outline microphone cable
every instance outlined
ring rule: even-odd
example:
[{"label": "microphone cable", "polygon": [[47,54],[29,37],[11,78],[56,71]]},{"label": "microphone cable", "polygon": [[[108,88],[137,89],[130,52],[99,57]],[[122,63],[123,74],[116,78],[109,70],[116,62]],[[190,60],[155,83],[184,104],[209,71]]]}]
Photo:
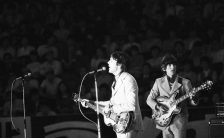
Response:
[{"label": "microphone cable", "polygon": [[[97,128],[97,123],[90,119],[85,115],[84,114],[82,110],[81,109],[80,102],[78,102],[78,105],[80,113],[82,114],[84,118],[85,118],[89,121],[96,125]],[[85,78],[89,73],[87,73],[87,75],[86,73],[82,79],[79,90],[78,97],[80,100],[81,91],[83,82]]]},{"label": "microphone cable", "polygon": [[13,93],[12,95],[13,91],[13,86],[16,80],[17,79],[14,79],[11,85],[10,94],[10,117],[11,123],[14,129],[19,133],[20,132],[16,129],[13,119],[12,111],[13,103]]}]

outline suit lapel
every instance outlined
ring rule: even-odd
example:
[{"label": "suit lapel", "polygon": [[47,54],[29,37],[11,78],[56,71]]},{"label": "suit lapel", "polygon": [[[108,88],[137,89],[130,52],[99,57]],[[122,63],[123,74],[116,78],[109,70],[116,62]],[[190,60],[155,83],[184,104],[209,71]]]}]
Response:
[{"label": "suit lapel", "polygon": [[164,76],[161,83],[163,83],[161,85],[165,92],[166,91],[168,93],[170,93],[170,87],[168,81],[167,76]]},{"label": "suit lapel", "polygon": [[[118,79],[115,85],[114,90],[112,87],[113,93],[114,96],[122,85],[123,83],[123,79],[124,77],[123,72]],[[114,81],[113,85],[115,83]]]},{"label": "suit lapel", "polygon": [[162,86],[164,90],[165,91],[170,94],[171,94],[177,90],[182,86],[182,83],[179,81],[179,77],[177,76],[172,87],[172,89],[170,88],[167,76],[164,76],[162,83],[161,81],[162,85]]},{"label": "suit lapel", "polygon": [[173,85],[171,92],[172,93],[178,90],[182,85],[182,83],[178,80],[180,80],[178,76],[177,76]]}]

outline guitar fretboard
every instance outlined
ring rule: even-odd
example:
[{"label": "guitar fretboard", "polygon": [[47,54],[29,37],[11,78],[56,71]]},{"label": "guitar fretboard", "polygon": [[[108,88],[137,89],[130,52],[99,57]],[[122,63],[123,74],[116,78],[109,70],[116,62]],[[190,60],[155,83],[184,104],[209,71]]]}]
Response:
[{"label": "guitar fretboard", "polygon": [[201,90],[205,88],[205,86],[203,85],[200,86],[194,89],[187,94],[184,95],[175,101],[173,104],[177,104],[176,105],[183,101],[189,97],[194,93],[196,93]]},{"label": "guitar fretboard", "polygon": [[[95,112],[97,110],[97,106],[96,105],[89,102],[87,104],[89,108],[93,109]],[[116,121],[117,119],[117,114],[116,114],[112,112],[112,113],[109,114],[108,117],[113,120]],[[104,116],[105,114],[103,111],[103,109],[104,105],[103,107],[99,105],[100,106],[99,109],[99,113],[103,114]],[[79,101],[80,102],[81,102],[80,98]]]},{"label": "guitar fretboard", "polygon": [[[88,107],[94,110],[95,112],[97,110],[97,106],[96,105],[89,102],[87,102]],[[99,107],[99,111],[102,115],[103,113],[103,112],[102,108]],[[78,101],[81,102],[83,100],[79,99]]]}]

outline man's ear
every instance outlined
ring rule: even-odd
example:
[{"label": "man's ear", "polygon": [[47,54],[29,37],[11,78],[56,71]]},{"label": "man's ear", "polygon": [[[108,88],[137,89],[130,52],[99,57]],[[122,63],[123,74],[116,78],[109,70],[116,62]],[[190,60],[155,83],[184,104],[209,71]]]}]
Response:
[{"label": "man's ear", "polygon": [[122,67],[122,64],[117,63],[116,62],[117,66]]},{"label": "man's ear", "polygon": [[166,71],[165,66],[161,66],[161,69],[164,73]]}]

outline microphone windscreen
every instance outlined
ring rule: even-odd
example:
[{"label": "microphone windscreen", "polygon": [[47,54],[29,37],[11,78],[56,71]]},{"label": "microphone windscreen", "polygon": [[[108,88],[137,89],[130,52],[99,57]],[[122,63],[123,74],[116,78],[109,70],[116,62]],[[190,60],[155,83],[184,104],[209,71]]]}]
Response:
[{"label": "microphone windscreen", "polygon": [[102,67],[102,70],[105,71],[106,69],[106,67]]}]

